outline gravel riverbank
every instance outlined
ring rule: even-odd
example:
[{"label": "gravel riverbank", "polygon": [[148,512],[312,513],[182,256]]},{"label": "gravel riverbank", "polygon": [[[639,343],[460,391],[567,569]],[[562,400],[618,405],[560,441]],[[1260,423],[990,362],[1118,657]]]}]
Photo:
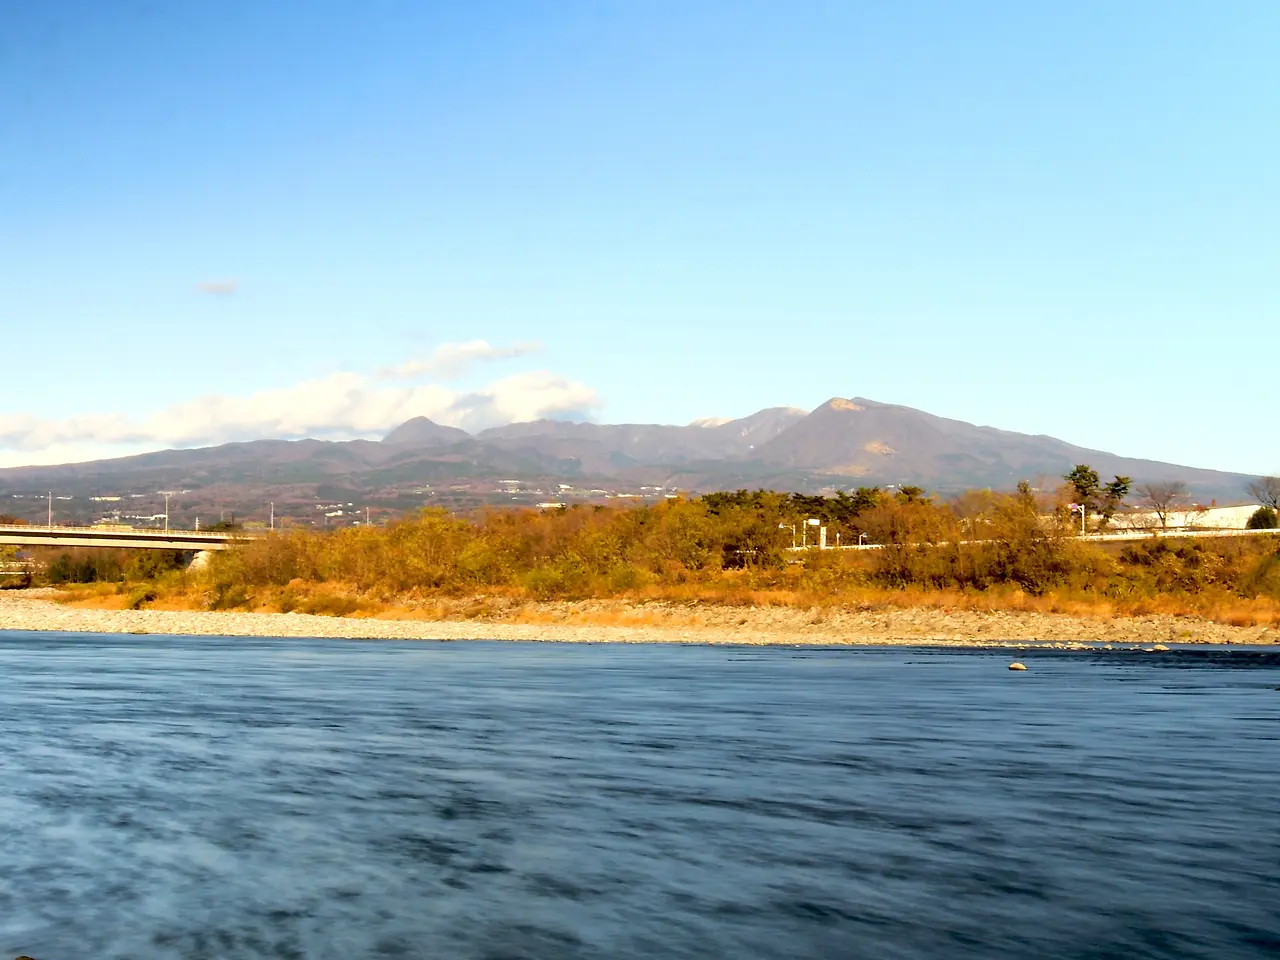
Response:
[{"label": "gravel riverbank", "polygon": [[464,619],[394,619],[241,612],[89,609],[57,603],[51,590],[0,591],[0,630],[18,630],[179,635],[402,639],[737,644],[943,644],[997,646],[1026,642],[1152,645],[1173,643],[1268,644],[1280,642],[1280,631],[1272,627],[1234,627],[1195,619],[1165,616],[1099,619],[1040,613],[951,611],[924,608],[871,610],[720,607],[605,601],[528,603],[496,615]]}]

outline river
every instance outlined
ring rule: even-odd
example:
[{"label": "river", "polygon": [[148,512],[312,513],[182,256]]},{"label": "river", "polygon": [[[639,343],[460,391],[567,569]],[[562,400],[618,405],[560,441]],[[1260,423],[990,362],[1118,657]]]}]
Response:
[{"label": "river", "polygon": [[60,960],[227,958],[735,958],[1253,958],[1280,952],[1280,651],[1194,648],[1165,653],[1021,651],[1026,673],[1008,672],[1009,654],[986,650],[887,648],[812,649],[623,645],[323,641],[17,634],[0,637],[0,956]]}]

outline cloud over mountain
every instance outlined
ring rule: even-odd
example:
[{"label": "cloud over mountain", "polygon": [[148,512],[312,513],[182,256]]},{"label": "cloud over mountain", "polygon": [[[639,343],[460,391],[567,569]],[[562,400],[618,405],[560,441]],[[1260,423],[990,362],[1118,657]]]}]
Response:
[{"label": "cloud over mountain", "polygon": [[50,451],[121,448],[194,447],[262,437],[340,439],[380,436],[411,417],[425,416],[439,423],[474,431],[510,422],[583,413],[599,406],[600,399],[593,388],[543,369],[510,375],[465,392],[436,382],[411,382],[418,378],[455,376],[479,360],[523,355],[533,349],[529,344],[497,349],[480,340],[467,343],[441,345],[428,359],[403,366],[395,376],[343,372],[242,396],[210,395],[177,403],[140,418],[108,413],[47,420],[30,414],[0,415],[0,463],[47,462]]},{"label": "cloud over mountain", "polygon": [[427,358],[415,358],[394,366],[384,367],[378,373],[379,378],[387,380],[408,380],[426,376],[447,380],[455,379],[464,375],[480,362],[520,357],[540,352],[542,348],[541,344],[534,342],[522,342],[506,346],[492,346],[483,338],[470,341],[439,344]]}]

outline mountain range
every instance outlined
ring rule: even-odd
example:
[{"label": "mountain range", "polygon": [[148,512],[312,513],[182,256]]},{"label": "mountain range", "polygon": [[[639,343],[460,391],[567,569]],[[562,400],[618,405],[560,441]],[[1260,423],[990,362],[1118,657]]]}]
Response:
[{"label": "mountain range", "polygon": [[941,494],[975,487],[1012,488],[1019,479],[1055,483],[1076,463],[1088,463],[1106,478],[1116,474],[1132,477],[1134,482],[1180,480],[1200,499],[1241,500],[1248,477],[1221,471],[1130,458],[1073,445],[1051,437],[1027,435],[940,417],[907,407],[860,398],[834,398],[811,412],[788,407],[768,408],[741,419],[699,421],[689,425],[609,424],[544,420],[508,424],[473,434],[419,417],[398,426],[381,441],[258,440],[198,449],[174,450],[85,463],[0,470],[0,495],[56,489],[81,497],[128,490],[176,489],[207,493],[224,502],[254,502],[291,489],[298,497],[403,499],[409,490],[483,488],[499,481],[604,490],[645,487],[697,491],[760,486],[808,492],[861,485],[918,485]]}]

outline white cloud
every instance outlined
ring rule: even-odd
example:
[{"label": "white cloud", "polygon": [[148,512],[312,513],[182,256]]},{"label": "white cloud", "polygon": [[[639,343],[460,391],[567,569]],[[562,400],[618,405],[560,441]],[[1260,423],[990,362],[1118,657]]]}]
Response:
[{"label": "white cloud", "polygon": [[202,293],[217,296],[231,296],[238,292],[238,281],[234,279],[205,280],[197,284],[197,289]]},{"label": "white cloud", "polygon": [[[387,383],[385,379],[345,372],[244,396],[212,395],[178,403],[138,419],[116,414],[97,414],[61,419],[43,419],[29,415],[0,415],[0,466],[58,462],[172,447],[191,447],[270,437],[336,439],[378,437],[412,417],[425,416],[437,422],[474,431],[503,423],[582,413],[600,406],[598,394],[590,387],[543,370],[506,376],[473,391],[458,391],[438,383]],[[475,344],[458,344],[436,350],[446,371],[449,356],[476,358],[483,353]]]},{"label": "white cloud", "polygon": [[388,380],[410,380],[425,376],[430,376],[441,379],[455,379],[465,374],[478,362],[518,357],[538,352],[542,349],[541,344],[529,342],[518,343],[508,346],[493,346],[482,338],[473,341],[445,343],[438,346],[429,357],[411,359],[401,364],[381,369],[378,373],[380,378]]}]

